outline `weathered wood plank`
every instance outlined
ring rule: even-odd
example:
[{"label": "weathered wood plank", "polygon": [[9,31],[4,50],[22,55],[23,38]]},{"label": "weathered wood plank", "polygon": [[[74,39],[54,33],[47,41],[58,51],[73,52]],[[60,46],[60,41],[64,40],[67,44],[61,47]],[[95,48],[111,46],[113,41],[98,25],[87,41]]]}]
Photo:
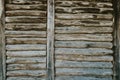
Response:
[{"label": "weathered wood plank", "polygon": [[55,7],[56,12],[59,13],[92,13],[105,14],[112,14],[113,12],[113,8],[103,8],[89,7],[57,7],[59,6]]},{"label": "weathered wood plank", "polygon": [[99,26],[104,27],[102,26],[106,27],[111,26],[113,25],[113,21],[111,21],[105,20],[107,21],[101,20],[102,21],[91,20],[87,19],[89,20],[62,20],[58,19],[60,20],[56,19],[55,22],[56,26],[94,26],[92,27],[97,26]]},{"label": "weathered wood plank", "polygon": [[110,27],[85,27],[77,26],[73,26],[69,27],[65,26],[63,27],[56,27],[55,29],[55,33],[64,33],[68,34],[72,33],[70,34],[75,33],[112,33],[113,31],[114,30]]},{"label": "weathered wood plank", "polygon": [[[39,57],[46,56],[46,51],[7,51],[6,54],[8,57]],[[34,47],[33,46],[33,48],[34,48]]]},{"label": "weathered wood plank", "polygon": [[26,78],[20,77],[8,77],[7,80],[46,80],[46,78],[36,78],[24,77]]},{"label": "weathered wood plank", "polygon": [[6,58],[5,53],[5,37],[4,33],[5,19],[4,21],[5,16],[4,11],[5,11],[4,6],[5,2],[4,4],[4,0],[0,0],[0,80],[6,80],[6,72],[5,67],[6,69],[6,62],[5,64],[6,59],[5,56]]},{"label": "weathered wood plank", "polygon": [[6,16],[24,16],[22,15],[27,16],[39,16],[45,18],[46,18],[46,14],[47,16],[46,11],[33,10],[16,10],[14,11],[6,11]]},{"label": "weathered wood plank", "polygon": [[5,29],[8,30],[12,30],[21,31],[21,30],[25,31],[36,30],[34,31],[46,30],[46,24],[38,23],[40,24],[34,23],[30,23],[32,24],[28,23],[30,24],[24,23],[19,24],[21,23],[8,23],[5,25]]},{"label": "weathered wood plank", "polygon": [[109,76],[113,75],[113,73],[112,69],[106,69],[92,68],[58,68],[56,69],[56,73],[57,77],[59,75],[67,76],[68,74],[69,76],[72,75],[80,76],[81,75],[86,75],[91,76],[89,75],[94,76],[92,75],[97,76]]},{"label": "weathered wood plank", "polygon": [[112,62],[86,62],[82,61],[84,62],[72,61],[58,60],[56,60],[55,65],[56,68],[113,68],[113,66]]},{"label": "weathered wood plank", "polygon": [[11,0],[11,3],[14,4],[47,4],[47,0]]},{"label": "weathered wood plank", "polygon": [[42,70],[46,69],[46,64],[45,63],[41,63],[39,64],[11,64],[7,65],[7,71],[21,70]]},{"label": "weathered wood plank", "polygon": [[46,45],[38,44],[31,44],[33,45],[29,44],[25,44],[21,45],[6,45],[6,50],[13,51],[28,51],[41,50],[46,50]]},{"label": "weathered wood plank", "polygon": [[46,38],[7,38],[6,41],[7,44],[46,44],[47,42]]},{"label": "weathered wood plank", "polygon": [[30,5],[22,5],[10,4],[6,4],[6,8],[7,12],[9,10],[39,10],[46,11],[47,9],[47,8],[46,4],[36,4],[32,5],[34,4]]},{"label": "weathered wood plank", "polygon": [[15,17],[11,16],[13,17],[6,17],[5,21],[10,23],[14,23],[12,22],[17,23],[46,23],[46,18],[37,17],[33,16],[34,17],[30,16],[13,16]]},{"label": "weathered wood plank", "polygon": [[80,41],[55,41],[55,47],[58,48],[112,48],[113,46],[114,45],[110,42],[94,42]]},{"label": "weathered wood plank", "polygon": [[[84,1],[91,2],[112,2],[112,0],[85,0]],[[62,1],[83,1],[83,0],[61,0]],[[60,1],[60,0],[56,0],[56,1]]]},{"label": "weathered wood plank", "polygon": [[99,77],[91,76],[93,77],[81,76],[60,76],[56,77],[56,80],[81,80],[79,79],[86,80],[112,80],[112,77]]},{"label": "weathered wood plank", "polygon": [[75,55],[74,53],[71,55],[64,55],[64,53],[60,55],[56,55],[56,60],[60,60],[73,61],[90,61],[99,62],[97,61],[102,62],[109,62],[113,61],[113,56],[107,56],[109,55],[105,56],[87,56],[79,55]]},{"label": "weathered wood plank", "polygon": [[16,71],[8,71],[7,74],[8,78],[10,75],[11,77],[22,76],[24,77],[25,76],[38,77],[46,76],[46,71],[44,70],[18,70]]},{"label": "weathered wood plank", "polygon": [[54,4],[54,0],[48,0],[47,10],[48,8],[47,13],[48,11],[47,17],[48,15],[47,22],[47,33],[48,31],[47,40],[47,70],[48,74],[47,72],[48,78],[48,80],[56,80],[54,79],[55,77],[54,63],[55,60],[54,57],[54,25],[55,27],[54,23],[55,25],[54,20],[54,14],[55,16],[54,12],[55,14]]},{"label": "weathered wood plank", "polygon": [[67,40],[71,41],[69,40],[76,41],[80,40],[89,41],[112,41],[113,39],[111,34],[56,34],[55,36],[55,40]]},{"label": "weathered wood plank", "polygon": [[56,54],[70,54],[68,55],[72,54],[76,55],[74,54],[79,55],[102,55],[113,54],[113,51],[109,49],[99,48],[93,48],[83,49],[69,48],[56,48],[55,51]]},{"label": "weathered wood plank", "polygon": [[15,58],[10,58],[8,57],[6,61],[7,64],[32,64],[36,63],[34,64],[42,63],[46,63],[46,57],[41,57],[37,58],[39,57],[26,58],[17,58],[19,57]]},{"label": "weathered wood plank", "polygon": [[88,13],[87,15],[87,13],[81,14],[63,14],[65,13],[61,14],[56,13],[55,15],[57,19],[61,19],[72,20],[70,19],[74,20],[72,19],[77,20],[83,20],[87,19],[100,20],[112,20],[113,19],[113,15],[111,14],[92,14]]},{"label": "weathered wood plank", "polygon": [[112,7],[112,3],[110,2],[96,2],[95,0],[95,2],[92,0],[94,2],[89,2],[88,0],[86,1],[56,1],[56,3],[54,3],[58,6],[63,7],[94,7],[103,8],[101,7],[107,8],[111,8]]},{"label": "weathered wood plank", "polygon": [[29,37],[35,37],[38,38],[36,37],[40,38],[38,37],[43,38],[47,37],[47,35],[46,31],[5,31],[5,35],[8,39],[8,37],[13,38],[22,38],[26,37],[24,38]]}]

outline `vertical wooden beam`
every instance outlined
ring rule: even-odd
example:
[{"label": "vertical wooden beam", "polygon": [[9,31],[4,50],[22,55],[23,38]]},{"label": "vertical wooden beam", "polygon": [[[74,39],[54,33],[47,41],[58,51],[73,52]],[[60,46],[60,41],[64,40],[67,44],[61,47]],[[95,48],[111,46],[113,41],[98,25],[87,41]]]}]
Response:
[{"label": "vertical wooden beam", "polygon": [[114,51],[115,55],[114,56],[115,60],[114,64],[115,68],[115,70],[114,68],[115,72],[114,70],[115,74],[113,78],[113,80],[120,80],[120,0],[113,0],[113,3],[114,7],[113,5],[114,11],[114,19],[115,17],[114,22],[115,20],[114,25]]},{"label": "vertical wooden beam", "polygon": [[117,80],[120,80],[120,0],[118,0],[117,4],[118,2],[117,7],[118,12],[117,10],[118,17],[118,19],[117,23],[118,21],[118,25],[117,28],[118,26],[117,31],[117,35],[118,47],[118,73],[117,71],[118,76],[117,74],[118,78]]},{"label": "vertical wooden beam", "polygon": [[0,80],[6,80],[6,74],[5,76],[6,71],[6,67],[5,56],[5,42],[4,29],[4,23],[5,25],[4,20],[5,19],[4,16],[5,18],[4,11],[4,0],[0,0]]},{"label": "vertical wooden beam", "polygon": [[48,5],[47,10],[48,8],[47,12],[48,10],[47,15],[47,62],[48,76],[48,80],[54,80],[54,0],[48,0]]}]

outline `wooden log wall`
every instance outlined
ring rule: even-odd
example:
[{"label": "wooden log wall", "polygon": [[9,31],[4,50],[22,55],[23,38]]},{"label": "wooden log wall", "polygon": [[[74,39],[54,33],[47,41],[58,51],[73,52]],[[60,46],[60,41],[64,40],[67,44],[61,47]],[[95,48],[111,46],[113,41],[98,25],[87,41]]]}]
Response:
[{"label": "wooden log wall", "polygon": [[113,60],[114,62],[113,55],[114,51],[112,49],[113,45],[112,40],[113,42],[113,35],[112,37],[113,29],[113,7],[112,0],[55,0],[55,70],[56,75],[55,80],[113,80]]},{"label": "wooden log wall", "polygon": [[6,0],[5,7],[6,10],[5,15],[6,15],[5,20],[6,23],[5,28],[6,46],[6,59],[7,69],[6,76],[7,76],[6,80],[46,80],[47,76],[46,60],[47,54],[46,55],[47,37],[47,15],[47,0]]},{"label": "wooden log wall", "polygon": [[[119,49],[116,51],[113,50],[113,46],[117,45],[117,48],[119,48],[119,44],[113,44],[119,41],[119,30],[113,26],[115,21],[113,13],[114,12],[113,5],[113,0],[5,0],[5,18],[3,13],[3,19],[0,19],[0,33],[0,44],[2,44],[0,51],[2,54],[0,54],[0,59],[2,60],[5,54],[6,61],[6,66],[4,66],[4,60],[0,62],[0,71],[3,70],[3,73],[0,73],[0,79],[5,80],[114,80],[114,76],[116,76],[114,69],[116,64],[115,65],[115,59],[113,55],[117,54],[118,56],[120,55],[114,52],[118,52]],[[5,44],[5,48],[3,51],[2,47],[4,47],[4,42]],[[2,20],[5,20],[5,26],[4,24]],[[118,65],[116,69],[120,69]],[[114,41],[115,37],[118,39]],[[2,76],[6,76],[6,79],[3,77]],[[113,32],[117,30],[118,32]],[[4,40],[5,35],[5,41]],[[115,71],[118,72],[120,71]]]}]

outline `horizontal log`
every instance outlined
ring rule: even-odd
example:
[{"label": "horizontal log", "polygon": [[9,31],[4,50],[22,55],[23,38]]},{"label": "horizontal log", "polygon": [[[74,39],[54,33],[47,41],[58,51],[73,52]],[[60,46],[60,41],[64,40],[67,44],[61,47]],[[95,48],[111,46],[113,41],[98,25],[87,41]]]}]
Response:
[{"label": "horizontal log", "polygon": [[[97,1],[93,2],[89,2],[88,0],[86,1],[80,1],[82,0],[78,1],[74,0],[76,1],[57,1],[54,3],[58,6],[63,7],[93,7],[104,8],[102,7],[107,8],[112,8],[112,3],[110,2],[95,2]],[[92,0],[92,1],[93,1],[94,0]]]},{"label": "horizontal log", "polygon": [[38,57],[24,58],[13,58],[7,57],[6,62],[8,64],[32,64],[36,63],[34,64],[42,63],[46,63],[46,58],[44,57],[39,57],[38,59]]},{"label": "horizontal log", "polygon": [[91,13],[87,14],[88,13],[80,14],[63,14],[65,13],[61,14],[57,14],[56,12],[56,16],[55,14],[56,18],[61,19],[65,19],[70,20],[70,19],[74,20],[72,19],[78,20],[76,19],[82,20],[87,19],[100,20],[112,20],[113,19],[113,15],[111,14],[89,14]]},{"label": "horizontal log", "polygon": [[111,69],[105,69],[91,68],[73,68],[75,69],[71,68],[56,68],[56,75],[58,76],[62,75],[65,76],[70,75],[68,76],[75,75],[76,76],[81,75],[94,76],[109,76],[113,75],[113,70]]},{"label": "horizontal log", "polygon": [[[64,53],[60,55],[56,55],[56,60],[60,60],[73,61],[88,61],[101,62],[109,62],[113,61],[113,56],[89,56],[77,55],[73,53],[73,55],[64,55]],[[88,66],[88,65],[87,64],[87,66]]]},{"label": "horizontal log", "polygon": [[[112,0],[85,0],[84,1],[91,2],[112,2]],[[62,1],[83,1],[83,0],[61,0]],[[56,0],[56,1],[60,1],[60,0]]]},{"label": "horizontal log", "polygon": [[42,70],[46,69],[46,64],[44,63],[40,63],[42,64],[11,64],[7,65],[7,71],[20,70]]},{"label": "horizontal log", "polygon": [[7,80],[46,80],[46,78],[41,78],[43,77],[39,78],[35,78],[34,77],[32,78],[28,77],[22,78],[24,77],[7,77]]},{"label": "horizontal log", "polygon": [[40,24],[34,23],[30,23],[32,24],[28,23],[30,24],[24,23],[19,24],[21,23],[7,23],[5,24],[5,28],[6,30],[10,30],[23,31],[21,30],[25,31],[36,30],[34,31],[46,30],[46,24],[38,23]]},{"label": "horizontal log", "polygon": [[47,0],[12,0],[9,2],[7,3],[18,4],[47,4]]},{"label": "horizontal log", "polygon": [[68,27],[64,26],[66,27],[55,27],[55,33],[67,33],[65,34],[69,33],[67,34],[72,33],[70,34],[75,33],[112,33],[113,32],[113,28],[109,27],[88,27],[74,26]]},{"label": "horizontal log", "polygon": [[46,11],[42,11],[34,10],[17,10],[13,11],[6,11],[6,16],[39,16],[43,18],[46,18],[47,16]]},{"label": "horizontal log", "polygon": [[56,80],[81,80],[79,79],[84,80],[112,80],[112,77],[99,77],[91,76],[93,77],[81,76],[59,76],[54,79]]},{"label": "horizontal log", "polygon": [[106,20],[108,21],[102,20],[101,21],[91,20],[87,19],[89,20],[62,20],[58,19],[60,20],[56,19],[55,21],[55,25],[59,27],[68,26],[87,26],[85,27],[90,26],[95,27],[93,26],[97,27],[96,26],[104,27],[102,26],[107,27],[108,27],[113,25],[113,21],[110,21]]},{"label": "horizontal log", "polygon": [[7,44],[46,44],[47,42],[46,38],[7,38],[6,41]]},{"label": "horizontal log", "polygon": [[55,47],[58,48],[112,48],[113,46],[114,45],[110,42],[94,42],[80,41],[55,41]]},{"label": "horizontal log", "polygon": [[90,7],[59,7],[57,6],[55,7],[56,13],[92,13],[105,14],[112,14],[114,10],[112,9],[114,8],[104,8]]},{"label": "horizontal log", "polygon": [[14,10],[39,10],[46,11],[47,9],[47,5],[45,4],[36,4],[32,5],[34,4],[30,5],[22,5],[10,4],[6,4],[6,9],[7,11]]},{"label": "horizontal log", "polygon": [[112,62],[84,62],[72,61],[58,60],[56,60],[55,63],[55,67],[58,68],[113,68],[113,66]]},{"label": "horizontal log", "polygon": [[13,38],[11,37],[15,38],[20,37],[18,38],[23,37],[21,38],[26,37],[24,38],[29,37],[42,37],[40,38],[44,37],[42,38],[47,37],[47,35],[46,31],[5,31],[5,35],[6,37],[10,37]]},{"label": "horizontal log", "polygon": [[77,55],[102,55],[113,54],[113,51],[109,49],[99,48],[91,48],[83,49],[69,48],[56,48],[55,50],[55,54],[59,54],[64,55],[62,54],[67,54],[72,55],[70,54]]},{"label": "horizontal log", "polygon": [[14,23],[12,22],[17,23],[46,23],[46,18],[37,17],[27,16],[16,16],[12,17],[6,17],[5,21],[11,23],[9,22]]},{"label": "horizontal log", "polygon": [[6,75],[9,77],[18,77],[23,76],[26,77],[24,76],[37,77],[46,76],[46,71],[44,70],[19,70],[15,71],[8,71]]},{"label": "horizontal log", "polygon": [[6,50],[13,51],[28,51],[41,50],[46,50],[46,45],[38,44],[31,44],[33,45],[29,44],[24,44],[20,45],[6,45]]},{"label": "horizontal log", "polygon": [[67,40],[72,41],[70,40],[74,41],[75,39],[75,41],[79,40],[90,41],[112,41],[113,39],[111,34],[56,34],[55,36],[55,40]]},{"label": "horizontal log", "polygon": [[[8,57],[39,57],[46,56],[46,51],[7,51],[6,54]],[[33,48],[34,48],[34,47],[33,46]]]}]

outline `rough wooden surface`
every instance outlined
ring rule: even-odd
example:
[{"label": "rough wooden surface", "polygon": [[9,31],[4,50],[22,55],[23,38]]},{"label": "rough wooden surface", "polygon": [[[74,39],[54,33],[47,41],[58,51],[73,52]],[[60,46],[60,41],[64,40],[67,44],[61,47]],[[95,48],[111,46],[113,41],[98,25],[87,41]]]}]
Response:
[{"label": "rough wooden surface", "polygon": [[47,69],[46,64],[47,60],[47,53],[46,55],[47,49],[47,10],[47,0],[10,0],[6,0],[5,9],[6,10],[5,13],[6,17],[5,18],[6,23],[5,26],[6,47],[6,64],[7,64],[6,68],[7,70],[6,74],[7,78],[6,80],[45,80],[47,77]]},{"label": "rough wooden surface", "polygon": [[112,50],[113,46],[113,30],[114,32],[113,25],[114,21],[113,20],[114,17],[112,13],[113,13],[113,5],[112,0],[55,0],[55,58],[56,80],[113,80],[112,77],[114,74],[113,69],[114,65],[112,63],[114,60],[114,56],[113,58],[114,51]]},{"label": "rough wooden surface", "polygon": [[54,56],[55,55],[54,52],[55,54],[54,47],[54,26],[55,28],[54,21],[54,12],[55,14],[54,7],[54,0],[48,0],[48,8],[47,6],[48,10],[48,15],[46,16],[48,16],[47,20],[48,18],[47,23],[47,34],[48,32],[47,37],[47,62],[48,76],[48,80],[55,80],[54,77],[55,79],[55,74],[54,63],[55,61]]}]

